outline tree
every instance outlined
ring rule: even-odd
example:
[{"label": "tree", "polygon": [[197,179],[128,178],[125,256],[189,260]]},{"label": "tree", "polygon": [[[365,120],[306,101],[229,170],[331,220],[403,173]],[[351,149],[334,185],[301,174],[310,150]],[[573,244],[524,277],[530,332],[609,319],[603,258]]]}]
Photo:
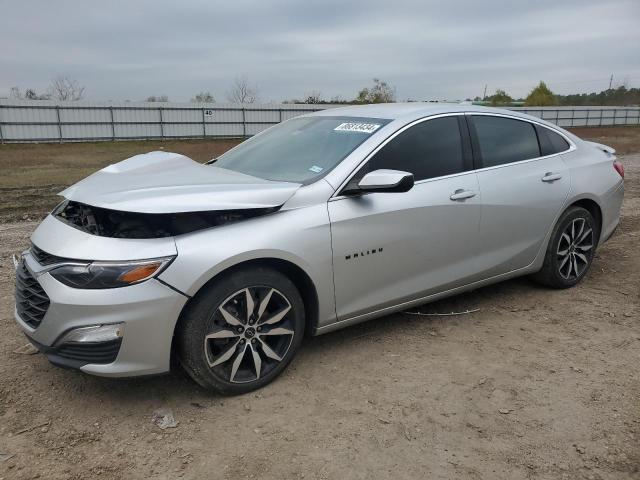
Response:
[{"label": "tree", "polygon": [[154,95],[147,97],[146,101],[149,102],[168,102],[169,100],[168,96],[166,95],[161,95],[157,96]]},{"label": "tree", "polygon": [[488,97],[491,106],[506,106],[510,105],[513,100],[504,90],[497,89],[494,95]]},{"label": "tree", "polygon": [[303,103],[308,104],[316,104],[325,103],[325,102],[322,98],[322,94],[321,92],[316,90],[312,90],[311,92],[306,95],[304,101],[303,99]]},{"label": "tree", "polygon": [[560,105],[575,106],[593,106],[598,105],[613,106],[640,105],[640,88],[628,88],[623,85],[617,88],[607,89],[598,93],[593,92],[588,94],[584,93],[580,94],[571,94],[563,96],[557,96]]},{"label": "tree", "polygon": [[85,87],[80,85],[75,79],[64,76],[58,76],[51,81],[48,92],[49,97],[61,101],[76,101],[80,100],[84,97]]},{"label": "tree", "polygon": [[39,94],[33,89],[28,89],[26,90],[25,91],[25,96],[24,94],[25,99],[32,100],[48,100],[52,97],[49,93]]},{"label": "tree", "polygon": [[23,98],[22,95],[20,88],[16,86],[10,88],[9,97],[9,98],[14,99],[19,99]]},{"label": "tree", "polygon": [[253,103],[257,102],[258,88],[250,85],[246,76],[242,76],[240,77],[236,77],[231,88],[227,93],[227,100],[231,103],[241,103],[239,104]]},{"label": "tree", "polygon": [[36,100],[47,100],[51,98],[51,95],[47,93],[42,94],[38,94],[34,89],[29,88],[25,90],[24,95],[19,87],[15,86],[10,89],[9,98],[15,99]]},{"label": "tree", "polygon": [[543,81],[541,81],[528,95],[525,100],[525,106],[552,106],[557,104],[558,102],[556,97],[550,89],[546,85]]},{"label": "tree", "polygon": [[364,88],[359,92],[355,102],[363,104],[368,103],[390,103],[395,101],[395,88],[391,87],[388,83],[377,78],[373,78],[373,86],[369,88]]},{"label": "tree", "polygon": [[191,102],[198,103],[215,103],[215,99],[212,94],[208,91],[202,91],[197,94],[191,99]]}]

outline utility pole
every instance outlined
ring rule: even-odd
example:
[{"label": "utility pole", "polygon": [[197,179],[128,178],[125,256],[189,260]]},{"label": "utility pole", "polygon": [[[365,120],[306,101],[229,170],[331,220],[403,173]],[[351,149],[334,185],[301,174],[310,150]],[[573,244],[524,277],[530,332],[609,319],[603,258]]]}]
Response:
[{"label": "utility pole", "polygon": [[482,100],[485,100],[486,98],[487,84],[485,84],[483,97]]},{"label": "utility pole", "polygon": [[610,78],[609,87],[609,91],[612,87],[613,73]]}]

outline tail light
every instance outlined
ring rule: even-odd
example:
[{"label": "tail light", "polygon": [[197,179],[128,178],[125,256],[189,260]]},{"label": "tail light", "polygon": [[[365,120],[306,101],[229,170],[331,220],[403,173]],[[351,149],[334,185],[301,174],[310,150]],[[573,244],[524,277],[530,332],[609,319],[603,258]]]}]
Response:
[{"label": "tail light", "polygon": [[613,162],[613,166],[614,168],[623,179],[625,175],[624,168],[623,164],[620,161],[616,160]]}]

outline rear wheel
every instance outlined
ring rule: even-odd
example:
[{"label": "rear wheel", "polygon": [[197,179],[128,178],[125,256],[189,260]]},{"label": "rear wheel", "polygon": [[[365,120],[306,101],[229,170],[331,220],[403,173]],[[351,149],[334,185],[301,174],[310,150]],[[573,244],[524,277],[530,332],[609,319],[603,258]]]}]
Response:
[{"label": "rear wheel", "polygon": [[186,313],[182,323],[178,342],[180,363],[194,380],[204,387],[226,394],[240,394],[262,387],[271,381],[285,369],[299,347],[304,333],[304,306],[299,292],[290,280],[279,272],[265,268],[251,268],[233,272],[208,287],[196,297]]},{"label": "rear wheel", "polygon": [[598,229],[592,216],[586,209],[579,207],[571,207],[562,214],[555,227],[549,242],[542,269],[533,276],[534,280],[545,285],[557,288],[569,288],[582,280],[590,267],[595,253]]}]

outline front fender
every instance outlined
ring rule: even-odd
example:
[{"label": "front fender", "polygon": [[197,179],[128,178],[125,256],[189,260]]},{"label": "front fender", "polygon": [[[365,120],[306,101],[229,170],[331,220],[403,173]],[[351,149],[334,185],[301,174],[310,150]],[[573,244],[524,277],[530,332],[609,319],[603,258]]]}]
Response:
[{"label": "front fender", "polygon": [[242,263],[259,259],[278,259],[292,263],[305,272],[311,280],[317,292],[319,305],[318,324],[322,326],[335,321],[335,302],[333,281],[331,239],[328,214],[325,203],[302,208],[282,211],[236,223],[175,237],[178,254],[173,263],[160,275],[160,279],[175,288],[191,296],[195,295],[208,281],[223,272]]}]

